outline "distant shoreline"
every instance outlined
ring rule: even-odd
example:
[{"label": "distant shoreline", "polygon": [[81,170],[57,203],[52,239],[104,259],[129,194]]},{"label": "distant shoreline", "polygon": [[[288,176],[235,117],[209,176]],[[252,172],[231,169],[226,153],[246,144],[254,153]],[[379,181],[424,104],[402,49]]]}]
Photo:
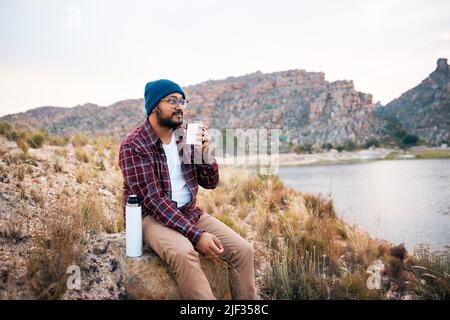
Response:
[{"label": "distant shoreline", "polygon": [[[435,159],[450,158],[450,147],[414,147],[406,150],[385,148],[372,148],[355,151],[345,151],[339,152],[336,150],[332,150],[320,153],[305,154],[285,153],[278,155],[278,166],[302,166],[315,165],[344,164],[357,163],[380,160],[398,160],[421,159]],[[227,166],[238,167],[257,167],[257,156],[244,158],[242,157],[236,157],[235,162],[227,161],[222,157],[215,157],[219,164]],[[270,155],[265,161],[266,165],[270,163]],[[260,166],[265,167],[263,159]],[[274,157],[272,161],[276,161],[276,157]]]}]

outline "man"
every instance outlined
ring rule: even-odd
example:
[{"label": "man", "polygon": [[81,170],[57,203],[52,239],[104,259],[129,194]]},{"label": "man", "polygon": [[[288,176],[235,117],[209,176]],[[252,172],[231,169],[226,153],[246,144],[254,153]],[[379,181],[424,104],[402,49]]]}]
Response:
[{"label": "man", "polygon": [[230,262],[229,282],[233,299],[256,299],[254,272],[254,252],[251,244],[230,228],[215,218],[196,207],[196,197],[199,185],[207,189],[213,189],[217,186],[219,179],[218,165],[208,148],[207,126],[203,126],[202,131],[198,136],[202,141],[202,146],[185,145],[185,128],[181,126],[183,122],[183,111],[188,102],[184,92],[178,84],[166,79],[148,82],[145,88],[145,106],[147,114],[146,120],[127,135],[121,143],[119,157],[119,163],[124,179],[124,201],[132,194],[138,195],[141,200],[143,219],[143,237],[146,243],[172,268],[183,299],[216,299],[212,292],[210,285],[200,265],[199,252],[210,256],[223,258]]}]

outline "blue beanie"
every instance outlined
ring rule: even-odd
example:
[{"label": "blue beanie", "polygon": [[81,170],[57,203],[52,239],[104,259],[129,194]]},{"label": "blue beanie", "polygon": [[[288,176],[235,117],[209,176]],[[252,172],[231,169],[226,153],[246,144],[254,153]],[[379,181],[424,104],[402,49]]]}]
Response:
[{"label": "blue beanie", "polygon": [[153,109],[159,102],[163,98],[171,93],[177,92],[181,94],[185,100],[186,98],[185,93],[179,85],[169,80],[165,79],[159,79],[159,80],[148,82],[145,87],[145,94],[144,92],[145,100],[145,106],[148,117]]}]

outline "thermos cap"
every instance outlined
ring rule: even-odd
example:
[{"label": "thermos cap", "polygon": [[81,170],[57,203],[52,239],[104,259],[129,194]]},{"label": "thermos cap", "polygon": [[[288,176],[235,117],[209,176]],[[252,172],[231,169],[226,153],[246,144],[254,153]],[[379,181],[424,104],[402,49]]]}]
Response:
[{"label": "thermos cap", "polygon": [[137,204],[139,203],[138,196],[136,195],[130,195],[129,194],[127,203],[130,204]]}]

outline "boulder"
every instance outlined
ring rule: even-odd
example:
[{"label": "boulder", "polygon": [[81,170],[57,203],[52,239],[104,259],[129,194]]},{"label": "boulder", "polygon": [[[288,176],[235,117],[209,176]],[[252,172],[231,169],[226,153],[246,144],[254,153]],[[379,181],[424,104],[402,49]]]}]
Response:
[{"label": "boulder", "polygon": [[[110,252],[114,255],[117,260],[117,272],[121,273],[121,281],[122,285],[125,289],[128,299],[175,300],[182,299],[175,278],[168,265],[152,250],[146,246],[144,247],[143,256],[136,258],[125,257],[125,235],[121,234],[115,241],[109,243]],[[209,258],[202,254],[200,254],[201,265],[210,284],[214,295],[220,300],[231,299],[231,295],[228,280],[228,270],[225,262],[218,260]]]}]

